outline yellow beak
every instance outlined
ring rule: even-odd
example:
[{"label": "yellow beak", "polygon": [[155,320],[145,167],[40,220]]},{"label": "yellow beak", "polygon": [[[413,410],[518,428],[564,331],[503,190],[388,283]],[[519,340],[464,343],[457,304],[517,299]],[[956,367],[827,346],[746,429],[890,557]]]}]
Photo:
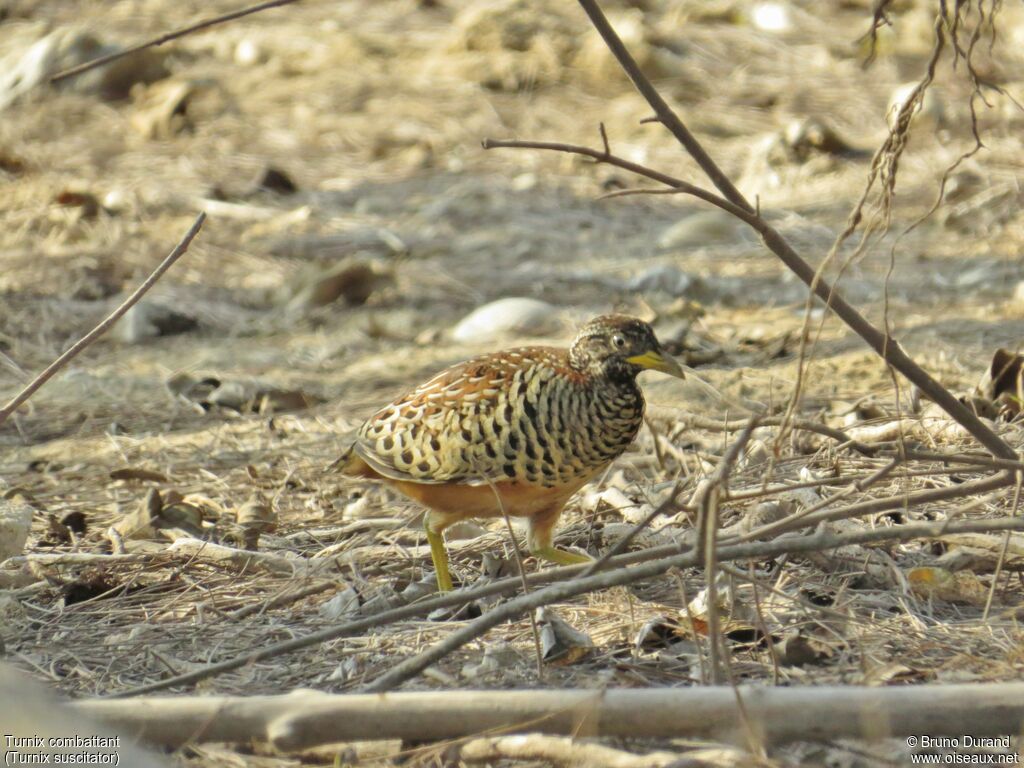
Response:
[{"label": "yellow beak", "polygon": [[650,350],[642,354],[627,358],[627,362],[640,366],[642,368],[658,371],[681,379],[686,378],[683,369],[676,360],[670,356],[662,355],[658,350]]}]

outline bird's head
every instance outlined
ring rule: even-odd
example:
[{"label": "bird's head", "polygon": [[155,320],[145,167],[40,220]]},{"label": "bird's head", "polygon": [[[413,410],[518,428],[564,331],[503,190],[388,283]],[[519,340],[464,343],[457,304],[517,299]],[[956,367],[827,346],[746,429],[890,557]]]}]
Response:
[{"label": "bird's head", "polygon": [[591,320],[581,328],[570,347],[569,358],[572,367],[587,374],[620,380],[633,379],[644,370],[655,370],[680,378],[684,378],[683,369],[672,357],[664,353],[650,325],[636,318],[620,315],[604,315]]}]

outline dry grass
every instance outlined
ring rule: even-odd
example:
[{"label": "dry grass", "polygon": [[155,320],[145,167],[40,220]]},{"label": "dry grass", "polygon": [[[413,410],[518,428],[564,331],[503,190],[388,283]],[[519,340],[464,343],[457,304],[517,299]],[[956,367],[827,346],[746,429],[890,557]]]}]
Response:
[{"label": "dry grass", "polygon": [[[696,170],[658,126],[637,124],[648,112],[606,60],[583,55],[590,34],[576,8],[530,12],[544,22],[533,50],[494,52],[457,3],[430,8],[410,1],[391,4],[308,2],[183,40],[167,54],[176,77],[212,80],[220,93],[217,109],[196,114],[194,129],[160,141],[144,139],[129,124],[134,107],[72,92],[42,93],[8,110],[0,124],[0,154],[20,159],[27,169],[4,186],[5,227],[0,228],[0,351],[34,373],[92,324],[171,247],[213,187],[243,191],[264,165],[284,168],[300,189],[290,198],[264,193],[242,203],[272,209],[269,218],[212,217],[197,243],[154,293],[200,318],[200,332],[135,345],[101,340],[0,430],[0,489],[23,488],[39,511],[28,551],[64,551],[47,543],[46,515],[83,511],[90,527],[77,548],[100,552],[107,527],[144,498],[147,483],[110,480],[109,471],[127,465],[157,470],[222,528],[250,497],[266,498],[278,512],[279,528],[260,542],[266,552],[306,558],[330,547],[351,557],[329,577],[353,585],[365,600],[420,579],[428,566],[413,508],[381,489],[322,473],[370,409],[438,367],[484,349],[448,342],[442,334],[463,314],[484,301],[513,294],[544,298],[563,309],[566,324],[613,307],[658,315],[661,331],[682,323],[665,293],[630,291],[627,282],[654,266],[673,265],[708,283],[689,343],[722,353],[702,374],[729,397],[782,404],[792,388],[805,291],[744,232],[709,243],[660,248],[660,233],[698,208],[675,198],[594,199],[623,180],[615,171],[541,153],[483,152],[478,143],[488,135],[598,143],[597,124],[604,120],[616,152],[695,180]],[[764,141],[797,117],[821,116],[853,145],[871,151],[885,135],[884,108],[894,86],[919,74],[930,49],[920,41],[920,11],[908,10],[866,74],[855,41],[871,17],[865,6],[793,5],[791,31],[776,34],[700,12],[700,3],[651,3],[645,22],[647,45],[685,65],[651,72],[722,165],[816,264],[860,193],[868,160],[819,156],[805,163],[772,161]],[[320,610],[335,588],[277,607],[253,608],[321,579],[157,560],[37,574],[45,580],[16,594],[0,631],[9,659],[71,695],[94,695],[129,687],[324,627]],[[778,637],[800,630],[825,656],[804,667],[778,664],[767,643],[730,645],[735,678],[790,683],[1003,680],[1020,676],[1019,579],[1002,577],[987,621],[980,606],[922,600],[900,583],[871,581],[932,560],[934,545],[917,543],[859,553],[838,571],[804,559],[756,564],[757,587],[732,577],[733,602]],[[1024,324],[1014,293],[1024,232],[1018,188],[1024,116],[994,93],[981,121],[988,149],[966,165],[982,181],[901,241],[888,288],[896,335],[917,360],[955,390],[974,384],[997,345],[1017,348]],[[705,638],[653,650],[637,649],[633,639],[647,620],[684,611],[678,582],[666,578],[556,607],[598,647],[589,660],[536,673],[529,623],[503,626],[409,686],[630,686],[695,684],[702,680]],[[351,691],[451,630],[450,622],[409,621],[257,664],[203,683],[202,690],[252,694],[302,687]],[[635,500],[655,499],[677,475],[696,483],[726,449],[722,432],[683,429],[688,409],[722,415],[722,403],[698,401],[696,391],[653,379],[648,388],[653,422],[663,441],[660,464],[649,431],[593,490],[616,487]],[[810,365],[802,415],[842,426],[897,411],[889,375],[850,333],[827,319]],[[733,476],[723,524],[735,522],[781,492],[752,496],[766,481],[792,485],[817,476],[824,494],[886,464],[801,435],[775,448],[771,429],[758,435],[772,461],[744,463]],[[940,129],[915,134],[901,163],[895,231],[929,208],[940,172],[971,144],[967,107],[970,84],[946,62],[935,80],[947,113]],[[327,235],[342,250],[387,264],[397,277],[360,308],[333,306],[295,315],[283,310],[276,291],[309,262],[329,261],[314,243]],[[86,24],[110,41],[134,41],[207,13],[204,3],[147,2],[103,4],[45,2],[4,26],[30,38],[41,25]],[[258,379],[324,397],[325,406],[269,417],[198,409],[167,392],[164,382],[181,371]],[[891,237],[871,247],[842,278],[849,298],[880,322]],[[560,541],[600,553],[622,512],[577,499],[565,514]],[[915,461],[853,499],[892,496],[977,476]],[[66,188],[113,196],[117,210],[86,219],[52,201]],[[1019,47],[1006,46],[982,63],[1012,93],[1021,94]],[[451,547],[457,577],[477,580],[485,546],[457,542]],[[113,591],[86,602],[64,603],[65,584],[100,575]],[[871,525],[954,514],[963,500],[867,520]],[[238,65],[232,53],[242,39],[259,45],[264,63]],[[498,671],[475,673],[486,647],[508,645]],[[975,516],[1009,514],[1012,494],[967,512]],[[849,764],[876,764],[855,745],[831,746]],[[16,391],[22,376],[0,361],[0,394]],[[816,757],[808,745],[774,755],[782,765]],[[227,765],[218,752],[181,755],[185,764]],[[705,586],[702,571],[681,575],[690,599]],[[690,527],[682,514],[641,543]],[[510,558],[499,525],[491,527],[491,552]],[[1006,8],[1006,34],[1017,34],[1020,9]],[[965,448],[939,437],[943,451]]]}]

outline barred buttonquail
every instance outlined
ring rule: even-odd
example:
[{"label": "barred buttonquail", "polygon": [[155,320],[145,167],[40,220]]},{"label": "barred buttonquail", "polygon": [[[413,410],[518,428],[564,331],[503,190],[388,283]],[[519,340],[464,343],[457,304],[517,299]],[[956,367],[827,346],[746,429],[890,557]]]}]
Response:
[{"label": "barred buttonquail", "polygon": [[481,356],[449,368],[379,411],[360,428],[355,444],[335,463],[345,474],[381,480],[429,509],[425,524],[439,587],[443,592],[453,588],[442,533],[446,527],[463,518],[509,515],[530,518],[528,540],[531,553],[562,565],[583,562],[589,558],[552,547],[552,531],[568,498],[628,448],[643,421],[644,399],[635,379],[642,370],[651,369],[682,378],[683,370],[672,358],[664,355],[650,325],[637,319],[616,314],[594,318],[579,331],[570,348],[526,347]]}]

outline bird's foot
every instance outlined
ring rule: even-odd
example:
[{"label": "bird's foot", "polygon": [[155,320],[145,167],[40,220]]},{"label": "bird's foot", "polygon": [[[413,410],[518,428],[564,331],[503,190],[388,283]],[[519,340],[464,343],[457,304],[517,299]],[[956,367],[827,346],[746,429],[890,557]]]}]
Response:
[{"label": "bird's foot", "polygon": [[552,546],[535,549],[530,554],[549,561],[559,565],[574,565],[592,562],[594,559],[589,556],[566,551]]}]

